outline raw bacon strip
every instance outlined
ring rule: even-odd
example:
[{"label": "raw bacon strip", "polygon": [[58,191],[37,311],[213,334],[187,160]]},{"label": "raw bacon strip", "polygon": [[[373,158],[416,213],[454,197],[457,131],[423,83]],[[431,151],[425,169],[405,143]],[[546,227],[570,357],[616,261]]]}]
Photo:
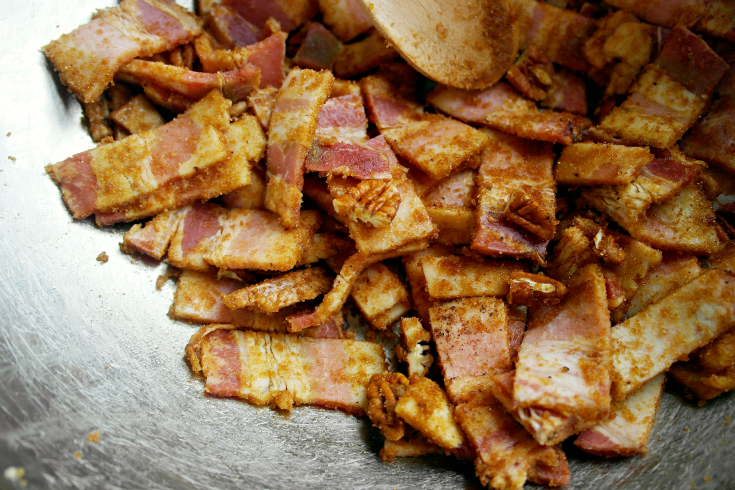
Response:
[{"label": "raw bacon strip", "polygon": [[655,62],[648,65],[633,86],[628,98],[601,121],[595,134],[604,137],[620,138],[624,143],[668,148],[675,144],[696,121],[705,108],[712,91],[729,66],[699,38],[684,28],[676,28],[668,38]]},{"label": "raw bacon strip", "polygon": [[209,251],[205,253],[204,258],[207,262],[221,269],[248,269],[278,271],[286,271],[292,269],[298,262],[305,248],[321,223],[321,219],[317,212],[311,210],[302,212],[298,225],[288,230],[280,224],[276,214],[263,210],[233,209],[228,212],[223,227],[210,245]]},{"label": "raw bacon strip", "polygon": [[587,72],[590,67],[583,53],[584,42],[595,31],[595,24],[593,20],[571,10],[566,10],[547,3],[534,0],[515,0],[515,4],[520,34],[519,49],[524,50],[533,44],[541,49],[550,60],[574,71]]},{"label": "raw bacon strip", "polygon": [[257,43],[261,37],[261,30],[257,27],[246,20],[235,10],[230,7],[220,4],[216,4],[205,14],[205,19],[207,27],[217,40],[220,43],[228,47],[242,47]]},{"label": "raw bacon strip", "polygon": [[581,137],[583,131],[589,127],[590,123],[587,119],[568,113],[538,109],[534,102],[523,98],[509,85],[502,81],[483,91],[468,91],[449,87],[439,86],[428,95],[427,101],[442,112],[466,122],[481,124],[525,138],[569,145]]},{"label": "raw bacon strip", "polygon": [[574,415],[583,421],[593,424],[607,416],[610,406],[610,322],[604,278],[598,265],[591,264],[578,271],[568,282],[568,293],[559,305],[530,308],[528,327],[519,351],[513,390],[514,405],[521,409],[531,407],[555,411],[564,416]]},{"label": "raw bacon strip", "polygon": [[144,218],[172,209],[182,207],[197,200],[208,200],[242,187],[251,183],[251,166],[264,155],[266,139],[254,116],[246,115],[234,123],[230,124],[225,135],[229,157],[206,170],[187,178],[175,180],[153,192],[127,205],[121,210],[109,213],[97,213],[96,218],[97,225],[106,226],[123,221],[132,221]]},{"label": "raw bacon strip", "polygon": [[302,44],[293,59],[295,64],[302,67],[317,70],[331,70],[337,57],[343,48],[343,44],[326,28],[320,22],[308,22],[306,29],[306,34]]},{"label": "raw bacon strip", "polygon": [[201,33],[201,28],[195,16],[175,4],[159,0],[123,0],[118,6],[98,12],[93,20],[45,46],[43,50],[59,73],[62,82],[85,103],[95,102],[110,83],[119,68],[134,58],[149,56],[188,42]]},{"label": "raw bacon strip", "polygon": [[478,259],[456,255],[448,255],[440,257],[427,257],[422,260],[423,273],[427,284],[426,288],[431,298],[444,300],[476,296],[506,296],[509,290],[508,279],[514,271],[526,271],[528,267],[518,261],[487,259]]},{"label": "raw bacon strip", "polygon": [[[510,370],[513,365],[510,351],[507,307],[500,298],[474,297],[443,303],[430,309],[432,336],[435,342],[445,382],[458,378],[484,376]],[[451,397],[452,390],[447,387]]]},{"label": "raw bacon strip", "polygon": [[543,238],[516,224],[507,220],[504,216],[505,209],[515,193],[521,192],[530,197],[549,229],[556,226],[555,209],[555,197],[556,185],[552,175],[552,168],[554,159],[552,145],[548,143],[528,141],[492,130],[485,131],[492,141],[482,154],[482,163],[478,176],[478,188],[477,223],[471,247],[482,253],[498,257],[505,256],[516,258],[526,258],[543,265],[549,238]]},{"label": "raw bacon strip", "polygon": [[371,326],[379,330],[386,330],[412,308],[408,292],[398,276],[382,263],[376,263],[364,270],[357,279],[352,288],[351,297],[360,310],[367,321]]},{"label": "raw bacon strip", "polygon": [[222,136],[229,126],[229,103],[218,91],[213,91],[184,114],[155,130],[132,136],[76,155],[62,162],[47,166],[46,170],[61,188],[64,199],[74,218],[82,219],[96,212],[112,212],[178,178],[191,176],[223,160],[227,155],[225,142]]},{"label": "raw bacon strip", "polygon": [[574,443],[578,447],[587,452],[595,455],[608,457],[641,455],[647,453],[647,440],[652,427],[663,389],[665,376],[661,374],[647,382],[637,391],[631,394],[622,402],[618,401],[614,402],[611,410],[613,418],[581,433]]},{"label": "raw bacon strip", "polygon": [[290,272],[238,290],[223,296],[223,301],[228,308],[234,309],[245,308],[264,313],[274,313],[288,306],[314,298],[329,291],[332,281],[326,274],[325,270],[319,266]]},{"label": "raw bacon strip", "polygon": [[719,250],[721,246],[721,240],[711,202],[707,200],[698,184],[690,184],[672,199],[664,203],[651,206],[640,222],[629,230],[633,237],[654,247],[664,250],[673,250],[696,254],[704,254],[713,253]]},{"label": "raw bacon strip", "polygon": [[476,454],[475,464],[476,474],[484,485],[496,489],[522,489],[527,479],[537,483],[558,486],[566,485],[570,479],[569,467],[563,451],[558,447],[540,445],[503,408],[499,401],[492,394],[492,381],[490,380],[471,394],[467,403],[459,403],[455,409],[455,416]]},{"label": "raw bacon strip", "polygon": [[271,332],[286,332],[285,312],[271,315],[260,313],[245,309],[233,310],[226,307],[222,300],[222,296],[242,288],[244,283],[236,279],[218,278],[214,272],[207,272],[184,270],[178,281],[173,304],[169,313],[172,318],[200,324],[221,323],[231,324],[241,328]]},{"label": "raw bacon strip", "polygon": [[678,25],[684,25],[696,31],[724,38],[735,42],[735,11],[731,3],[726,0],[714,0],[706,2],[695,0],[688,0],[673,2],[666,0],[609,0],[609,4],[619,8],[628,10],[647,22],[657,25],[673,28]]},{"label": "raw bacon strip", "polygon": [[356,0],[319,0],[319,6],[322,13],[324,22],[339,39],[344,42],[348,42],[354,38],[372,28],[372,23],[370,19]]},{"label": "raw bacon strip", "polygon": [[123,127],[132,134],[136,134],[145,131],[152,130],[164,125],[165,121],[158,112],[144,95],[137,95],[115,111],[110,115],[110,119]]},{"label": "raw bacon strip", "polygon": [[225,72],[235,70],[244,66],[251,65],[260,69],[260,88],[271,86],[278,88],[282,85],[284,77],[285,41],[288,34],[278,31],[261,41],[252,45],[231,50],[214,49],[213,41],[206,34],[199,37],[195,43],[196,52],[202,64],[202,68],[206,73]]},{"label": "raw bacon strip", "polygon": [[180,222],[188,210],[187,208],[163,212],[144,225],[136,224],[131,227],[129,231],[124,234],[123,241],[125,247],[129,250],[134,250],[148,255],[158,260],[162,259],[166,253]]},{"label": "raw bacon strip", "polygon": [[199,99],[214,89],[221,90],[225,97],[235,102],[243,100],[260,85],[261,77],[259,68],[249,64],[240,67],[236,69],[220,73],[207,73],[197,72],[167,64],[141,60],[134,60],[120,68],[115,77],[120,80],[141,85],[151,83],[190,99]]},{"label": "raw bacon strip", "polygon": [[652,378],[665,371],[676,361],[684,358],[694,350],[706,344],[732,327],[735,316],[735,274],[717,269],[711,269],[684,286],[615,327],[612,333],[613,343],[612,355],[613,369],[612,396],[620,401]]},{"label": "raw bacon strip", "polygon": [[201,203],[197,202],[182,211],[180,224],[172,240],[168,253],[168,260],[171,265],[183,269],[206,271],[212,266],[204,260],[204,256],[208,251],[215,235],[219,232],[224,223],[226,210],[213,203]]},{"label": "raw bacon strip", "polygon": [[454,418],[454,410],[448,399],[446,394],[437,383],[425,377],[415,376],[410,379],[410,383],[404,394],[400,396],[395,407],[396,414],[421,433],[431,442],[453,453],[460,458],[467,458],[471,453],[465,436]]},{"label": "raw bacon strip", "polygon": [[558,184],[570,186],[581,185],[619,185],[628,184],[636,178],[643,167],[653,161],[654,157],[647,148],[631,147],[617,145],[594,143],[577,143],[564,148],[554,169],[554,176]]},{"label": "raw bacon strip", "polygon": [[328,72],[317,72],[295,68],[289,74],[279,92],[269,125],[269,133],[267,151],[267,186],[265,204],[266,208],[277,213],[286,229],[298,225],[302,196],[304,164],[315,133],[319,112],[329,96],[333,76]]},{"label": "raw bacon strip", "polygon": [[650,271],[632,297],[625,314],[627,318],[632,317],[650,305],[655,303],[700,275],[703,271],[696,257],[669,254],[664,256],[663,261]]},{"label": "raw bacon strip", "polygon": [[305,338],[296,335],[232,330],[233,326],[206,326],[192,337],[186,349],[193,371],[202,373],[206,379],[205,392],[215,396],[236,396],[256,405],[275,405],[289,411],[293,405],[314,405],[329,408],[338,408],[354,414],[364,414],[367,408],[366,382],[372,374],[381,373],[386,369],[382,345],[376,343],[350,340]]}]

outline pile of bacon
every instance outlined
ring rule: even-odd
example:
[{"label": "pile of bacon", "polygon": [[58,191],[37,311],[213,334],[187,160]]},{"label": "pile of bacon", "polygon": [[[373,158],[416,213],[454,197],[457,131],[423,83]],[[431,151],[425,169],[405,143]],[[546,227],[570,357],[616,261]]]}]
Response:
[{"label": "pile of bacon", "polygon": [[[561,442],[572,436],[583,451],[606,456],[644,454],[666,374],[704,401],[735,388],[735,249],[731,214],[735,209],[735,6],[729,0],[609,0],[602,2],[514,0],[522,53],[503,79],[487,90],[468,91],[432,84],[403,62],[378,34],[354,0],[199,0],[199,17],[166,0],[125,0],[43,48],[65,85],[81,100],[96,147],[47,167],[74,219],[94,216],[99,226],[142,220],[125,233],[123,250],[166,260],[179,277],[171,317],[203,325],[185,348],[193,371],[204,375],[206,393],[289,410],[295,405],[315,405],[368,415],[385,437],[383,460],[442,451],[473,460],[481,482],[495,489],[521,488],[526,481],[563,486],[571,477]],[[368,340],[355,340],[342,311],[350,300],[370,327]],[[403,372],[387,373],[383,344],[397,328],[400,335],[395,351]]]}]

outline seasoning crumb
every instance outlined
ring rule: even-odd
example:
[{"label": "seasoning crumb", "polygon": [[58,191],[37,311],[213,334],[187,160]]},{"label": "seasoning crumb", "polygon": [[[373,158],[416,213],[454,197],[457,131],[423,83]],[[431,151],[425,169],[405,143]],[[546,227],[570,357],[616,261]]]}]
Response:
[{"label": "seasoning crumb", "polygon": [[6,136],[8,137],[11,136],[12,133],[10,132],[11,131],[7,132]]},{"label": "seasoning crumb", "polygon": [[104,368],[106,371],[109,367],[109,365],[105,365]]},{"label": "seasoning crumb", "polygon": [[25,475],[25,469],[21,467],[15,467],[11,466],[6,468],[3,475],[6,480],[10,481],[14,481],[18,483],[23,487],[27,486],[27,481],[23,478]]},{"label": "seasoning crumb", "polygon": [[703,478],[705,482],[709,482],[711,478],[708,476],[706,476]]},{"label": "seasoning crumb", "polygon": [[80,451],[76,451],[73,456],[77,459],[82,459],[82,455]]},{"label": "seasoning crumb", "polygon": [[100,431],[98,430],[90,433],[87,437],[87,441],[97,443],[99,442]]},{"label": "seasoning crumb", "polygon": [[109,259],[108,254],[107,256],[106,252],[102,252],[97,256],[96,260],[102,263],[107,263]]},{"label": "seasoning crumb", "polygon": [[8,156],[8,159],[14,162],[16,161],[16,158],[12,156]]},{"label": "seasoning crumb", "polygon": [[684,431],[689,432],[690,429],[687,427],[686,428],[685,426]]}]

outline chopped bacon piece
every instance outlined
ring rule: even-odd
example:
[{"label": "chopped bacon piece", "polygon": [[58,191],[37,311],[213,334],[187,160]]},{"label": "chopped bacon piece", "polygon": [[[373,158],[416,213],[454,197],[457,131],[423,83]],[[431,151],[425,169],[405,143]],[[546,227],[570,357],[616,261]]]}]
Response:
[{"label": "chopped bacon piece", "polygon": [[228,213],[221,231],[212,242],[208,251],[204,256],[206,261],[222,269],[249,269],[279,271],[291,270],[298,262],[304,249],[320,225],[321,219],[317,212],[309,210],[302,212],[299,220],[295,227],[287,229],[280,224],[277,215],[268,211],[262,210],[232,209]]},{"label": "chopped bacon piece", "polygon": [[725,97],[714,102],[703,118],[699,120],[685,136],[681,142],[681,150],[691,157],[704,160],[735,175],[735,98]]},{"label": "chopped bacon piece", "polygon": [[413,304],[422,323],[426,325],[430,324],[429,308],[437,302],[432,300],[426,288],[426,279],[423,271],[422,260],[427,257],[447,255],[451,253],[451,249],[443,245],[436,244],[424,250],[405,256],[402,260],[406,274],[407,280],[410,286]]},{"label": "chopped bacon piece", "polygon": [[250,167],[262,157],[265,151],[265,137],[254,116],[246,115],[230,125],[225,135],[229,157],[206,170],[187,178],[177,179],[151,193],[146,195],[117,211],[109,213],[97,213],[96,220],[98,225],[107,226],[122,221],[131,221],[155,215],[164,211],[181,207],[197,200],[208,200],[251,183]]},{"label": "chopped bacon piece", "polygon": [[700,405],[706,401],[714,398],[727,391],[735,389],[735,333],[729,332],[718,337],[710,343],[692,354],[689,361],[676,363],[671,368],[669,372],[672,378],[692,391],[700,400]]},{"label": "chopped bacon piece", "polygon": [[206,271],[212,267],[205,261],[204,256],[209,250],[215,236],[220,230],[225,220],[226,210],[212,203],[200,203],[196,202],[181,213],[181,221],[172,240],[168,253],[168,262],[177,268]]},{"label": "chopped bacon piece", "polygon": [[269,133],[267,151],[267,186],[265,202],[266,208],[279,214],[284,227],[289,228],[298,225],[302,196],[304,164],[316,130],[319,112],[329,96],[333,76],[329,73],[295,68],[289,74],[279,92],[269,125]]},{"label": "chopped bacon piece", "polygon": [[341,238],[330,233],[316,233],[312,238],[305,248],[299,261],[298,265],[304,265],[311,264],[320,260],[331,258],[351,248],[352,244],[350,240]]},{"label": "chopped bacon piece", "polygon": [[396,414],[414,428],[421,432],[428,440],[461,458],[467,457],[470,451],[465,436],[455,421],[453,408],[448,399],[446,394],[437,383],[425,377],[414,376],[410,380],[410,384],[403,395],[399,398],[395,410]]},{"label": "chopped bacon piece", "polygon": [[199,12],[206,15],[216,4],[220,3],[235,10],[241,16],[251,22],[257,27],[266,31],[271,17],[288,33],[316,15],[318,11],[318,6],[315,0],[282,0],[268,1],[246,0],[198,0]]},{"label": "chopped bacon piece", "polygon": [[427,440],[421,433],[416,432],[408,439],[404,438],[397,441],[392,441],[385,438],[384,445],[379,454],[380,459],[385,462],[392,462],[397,457],[416,457],[424,455],[438,453],[443,454],[445,450]]},{"label": "chopped bacon piece", "polygon": [[[596,264],[590,264],[578,271],[567,284],[568,292],[560,305],[535,307],[530,310],[528,327],[519,351],[513,387],[513,404],[520,409],[532,407],[557,412],[565,417],[575,416],[582,422],[593,425],[606,417],[610,407],[610,348],[611,344],[610,321],[605,284],[601,269]],[[536,432],[535,437],[540,441],[549,437]]]},{"label": "chopped bacon piece", "polygon": [[317,138],[327,141],[332,140],[345,143],[359,143],[368,141],[367,130],[368,122],[361,95],[358,93],[339,96],[332,95],[324,104],[319,113],[315,134]]},{"label": "chopped bacon piece", "polygon": [[456,206],[436,206],[426,205],[427,212],[437,228],[437,242],[448,245],[466,245],[471,243],[476,223],[475,214],[473,208],[468,208]]},{"label": "chopped bacon piece", "polygon": [[229,125],[229,103],[218,91],[213,91],[184,114],[155,130],[132,136],[76,155],[62,162],[47,166],[46,170],[61,188],[63,198],[74,218],[82,219],[96,212],[112,212],[180,177],[188,177],[219,162],[227,156],[226,145],[222,133],[226,132]]},{"label": "chopped bacon piece", "polygon": [[254,44],[260,40],[261,36],[261,30],[256,26],[247,21],[235,10],[228,6],[220,4],[214,4],[204,17],[206,25],[217,41],[227,47],[242,47]]},{"label": "chopped bacon piece", "polygon": [[711,269],[649,307],[616,326],[612,333],[613,343],[613,375],[612,394],[615,399],[620,400],[643,385],[647,381],[665,371],[676,361],[684,358],[694,350],[706,344],[732,327],[735,316],[735,274],[717,269]]},{"label": "chopped bacon piece", "polygon": [[463,297],[482,296],[504,296],[509,292],[508,279],[513,272],[526,270],[528,266],[516,261],[492,259],[479,259],[458,255],[448,255],[439,257],[426,257],[421,262],[425,279],[427,284],[426,289],[432,299],[454,299]]},{"label": "chopped bacon piece", "polygon": [[584,72],[589,71],[589,65],[583,53],[584,42],[595,30],[595,21],[571,10],[566,10],[544,2],[533,0],[515,0],[514,5],[516,9],[520,34],[520,49],[524,50],[531,45],[535,45],[545,53],[550,60],[572,70]]},{"label": "chopped bacon piece", "polygon": [[345,45],[335,61],[334,68],[335,75],[341,78],[352,78],[378,67],[382,64],[397,57],[398,53],[377,31],[373,30],[369,35],[359,41]]},{"label": "chopped bacon piece", "polygon": [[248,104],[255,114],[260,122],[264,130],[267,131],[269,127],[271,115],[273,110],[278,92],[277,88],[269,85],[268,87],[256,90],[247,97]]},{"label": "chopped bacon piece", "polygon": [[320,22],[311,22],[307,24],[305,38],[299,49],[293,59],[294,63],[299,66],[316,70],[327,69],[332,69],[336,59],[343,48],[343,44],[326,28]]},{"label": "chopped bacon piece", "polygon": [[329,291],[332,281],[326,274],[325,270],[319,266],[295,271],[289,272],[253,285],[248,286],[223,296],[223,301],[227,307],[232,309],[247,308],[264,313],[274,313],[288,306],[314,298]]},{"label": "chopped bacon piece", "polygon": [[205,327],[192,337],[186,349],[193,371],[202,373],[206,379],[205,392],[217,396],[236,396],[256,405],[272,404],[289,411],[293,405],[312,405],[341,409],[351,413],[364,414],[367,408],[366,383],[370,376],[385,371],[385,361],[382,346],[376,343],[342,339],[324,339],[300,337],[296,335],[232,330],[233,326],[222,325]]},{"label": "chopped bacon piece", "polygon": [[539,109],[533,101],[525,99],[506,83],[502,81],[483,91],[472,91],[440,86],[434,89],[428,96],[427,101],[441,111],[466,122],[481,124],[525,138],[569,145],[579,138],[583,130],[589,128],[590,123],[587,119],[568,113]]},{"label": "chopped bacon piece", "polygon": [[43,50],[59,73],[62,82],[86,104],[96,101],[108,85],[113,81],[113,77],[119,68],[134,58],[149,56],[188,42],[201,32],[201,28],[195,16],[176,4],[160,0],[123,0],[118,6],[98,12],[93,20],[45,46]]},{"label": "chopped bacon piece", "polygon": [[539,103],[543,107],[564,112],[575,114],[583,117],[587,115],[588,110],[585,79],[563,69],[556,72],[553,77],[553,81],[551,86],[547,92],[547,96]]},{"label": "chopped bacon piece", "polygon": [[250,183],[222,196],[222,202],[226,208],[262,209],[263,207],[266,186],[265,177],[265,170],[259,165],[252,168]]},{"label": "chopped bacon piece", "polygon": [[236,69],[219,73],[205,73],[192,71],[188,69],[162,63],[140,60],[134,60],[120,68],[116,75],[117,79],[128,82],[143,85],[149,83],[191,99],[198,99],[212,90],[217,89],[221,90],[226,97],[234,102],[243,100],[260,85],[261,79],[260,68],[247,64]]},{"label": "chopped bacon piece", "polygon": [[425,205],[430,206],[453,206],[469,208],[473,207],[473,203],[475,195],[477,172],[471,169],[466,169],[451,175],[440,181],[421,197]]},{"label": "chopped bacon piece", "polygon": [[255,44],[230,50],[216,49],[211,38],[206,34],[197,38],[195,42],[195,48],[202,65],[202,69],[207,73],[224,72],[236,70],[249,64],[260,69],[260,88],[265,88],[269,86],[281,87],[284,77],[284,65],[286,32],[277,31]]},{"label": "chopped bacon piece", "polygon": [[597,425],[581,433],[574,443],[578,447],[589,453],[605,457],[641,455],[647,453],[647,440],[652,427],[663,389],[665,376],[661,374],[647,382],[637,391],[629,395],[625,400],[612,402],[612,419]]},{"label": "chopped bacon piece", "polygon": [[141,94],[132,98],[126,103],[117,109],[110,115],[110,119],[123,127],[132,134],[136,134],[145,131],[152,130],[163,125],[164,121],[160,114],[145,96]]},{"label": "chopped bacon piece", "polygon": [[598,134],[618,138],[629,144],[649,145],[661,148],[670,148],[694,124],[705,108],[711,92],[728,69],[728,65],[701,39],[683,27],[677,27],[668,38],[655,62],[648,65],[631,89],[629,97],[600,122]]},{"label": "chopped bacon piece", "polygon": [[592,253],[593,249],[591,240],[587,238],[584,232],[576,226],[571,226],[563,230],[561,237],[548,262],[545,273],[554,278],[560,281],[565,282],[578,270],[590,263],[596,262]]},{"label": "chopped bacon piece", "polygon": [[412,318],[402,317],[400,324],[400,342],[395,348],[396,357],[407,365],[408,376],[425,376],[434,360],[429,344],[432,338],[431,333],[424,328],[418,318]]},{"label": "chopped bacon piece", "polygon": [[644,166],[652,162],[654,158],[650,151],[646,148],[596,143],[576,143],[564,148],[554,169],[554,176],[558,184],[571,186],[580,185],[586,186],[593,185],[619,185],[628,184],[636,178]]},{"label": "chopped bacon piece", "polygon": [[663,261],[651,269],[631,298],[625,316],[629,318],[635,315],[650,305],[655,303],[700,275],[703,271],[696,257],[674,254],[668,254],[663,256]]},{"label": "chopped bacon piece", "polygon": [[527,313],[528,309],[526,306],[518,305],[508,304],[509,327],[510,339],[510,346],[513,360],[517,358],[517,354],[525,334],[527,323]]},{"label": "chopped bacon piece", "polygon": [[518,59],[515,63],[508,71],[505,76],[508,81],[515,89],[526,97],[532,100],[539,101],[545,99],[547,95],[547,89],[552,85],[555,72],[553,65],[540,49],[535,45],[531,45]]},{"label": "chopped bacon piece", "polygon": [[182,219],[186,214],[188,209],[184,208],[165,212],[158,215],[143,226],[139,223],[132,226],[129,231],[124,234],[123,243],[125,247],[148,255],[158,260],[162,259],[166,252]]},{"label": "chopped bacon piece", "polygon": [[552,145],[548,143],[528,141],[492,130],[485,130],[492,141],[482,154],[482,163],[478,176],[478,187],[477,224],[473,238],[472,248],[482,253],[497,256],[508,256],[516,258],[527,258],[543,265],[547,246],[551,237],[544,239],[525,228],[508,221],[504,216],[507,205],[513,194],[519,190],[529,197],[536,206],[536,212],[542,211],[545,225],[556,225],[555,210],[555,182],[552,176],[553,156]]},{"label": "chopped bacon piece", "polygon": [[87,120],[90,135],[93,141],[98,143],[105,139],[113,136],[113,130],[110,126],[109,115],[109,106],[106,98],[100,97],[97,101],[89,103],[83,103],[84,114]]},{"label": "chopped bacon piece", "polygon": [[339,39],[344,42],[348,42],[354,38],[372,28],[372,23],[370,19],[356,0],[319,0],[319,6],[322,13],[324,22]]},{"label": "chopped bacon piece", "polygon": [[364,317],[370,325],[379,330],[386,330],[401,317],[411,309],[411,305],[408,292],[400,278],[386,266],[381,263],[376,263],[365,269],[356,280],[352,288],[351,297],[362,313]]},{"label": "chopped bacon piece", "polygon": [[526,480],[542,484],[561,486],[569,483],[570,475],[567,460],[561,448],[553,446],[542,446],[531,437],[527,431],[506,412],[501,404],[492,394],[492,380],[488,380],[483,386],[470,396],[469,402],[457,404],[455,411],[457,420],[476,454],[475,465],[476,473],[483,485],[500,490],[515,490],[523,488]]},{"label": "chopped bacon piece", "polygon": [[[506,371],[512,368],[507,308],[502,299],[489,297],[470,297],[440,304],[430,309],[432,337],[435,341],[438,355],[445,381],[450,381],[456,378],[485,376]],[[451,396],[453,391],[448,387]]]}]

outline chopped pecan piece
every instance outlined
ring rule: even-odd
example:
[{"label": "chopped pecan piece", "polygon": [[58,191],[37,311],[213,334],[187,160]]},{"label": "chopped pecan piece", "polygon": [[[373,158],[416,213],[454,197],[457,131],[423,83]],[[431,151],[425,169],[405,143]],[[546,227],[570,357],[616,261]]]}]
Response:
[{"label": "chopped pecan piece", "polygon": [[594,249],[594,253],[602,258],[605,263],[616,264],[622,263],[626,256],[625,251],[618,245],[613,236],[604,229],[600,229],[594,237],[593,239]]},{"label": "chopped pecan piece", "polygon": [[395,414],[395,408],[398,400],[405,392],[409,384],[408,379],[400,373],[390,373],[386,372],[381,374],[374,374],[369,381],[367,389],[367,395],[369,402],[367,413],[374,426],[378,427],[387,440],[397,441],[405,436],[405,422]]},{"label": "chopped pecan piece", "polygon": [[509,284],[510,288],[508,298],[509,303],[531,306],[542,305],[552,305],[560,302],[566,294],[567,288],[560,282],[548,277],[536,274],[521,272],[513,272],[509,277]]},{"label": "chopped pecan piece", "polygon": [[538,101],[545,99],[547,95],[547,90],[553,83],[554,70],[553,65],[543,52],[533,44],[522,55],[515,64],[510,68],[506,74],[506,78],[517,90],[530,99]]},{"label": "chopped pecan piece", "polygon": [[544,240],[549,240],[554,236],[556,224],[555,216],[548,213],[523,190],[515,189],[512,193],[506,205],[503,215],[505,219],[525,229]]},{"label": "chopped pecan piece", "polygon": [[351,220],[365,222],[377,228],[386,227],[391,223],[396,214],[401,201],[400,193],[392,182],[374,179],[368,179],[360,182],[340,196],[334,199],[333,204],[336,213]]},{"label": "chopped pecan piece", "polygon": [[397,358],[407,364],[409,376],[417,375],[425,376],[434,359],[430,352],[429,343],[431,340],[431,333],[423,328],[418,318],[402,318],[400,326],[400,335],[401,339],[400,344],[396,345],[395,350]]}]

